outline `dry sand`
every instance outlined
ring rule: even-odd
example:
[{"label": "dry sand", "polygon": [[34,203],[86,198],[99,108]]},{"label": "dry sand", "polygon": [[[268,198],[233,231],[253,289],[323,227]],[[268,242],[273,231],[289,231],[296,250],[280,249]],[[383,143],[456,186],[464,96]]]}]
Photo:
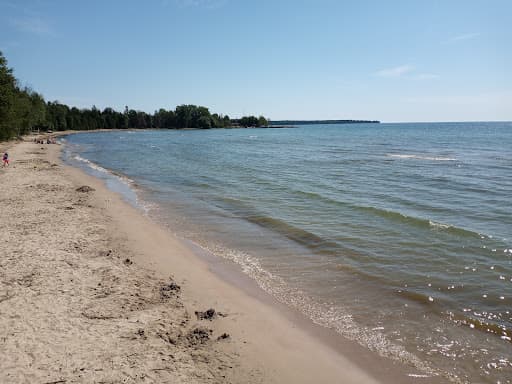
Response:
[{"label": "dry sand", "polygon": [[28,137],[26,142],[7,145],[0,149],[9,149],[11,165],[0,170],[0,383],[369,383],[440,382],[433,378],[419,379],[406,375],[417,371],[379,357],[329,331],[313,326],[291,310],[284,308],[232,271],[225,261],[201,258],[191,245],[176,238],[167,230],[157,225],[104,186],[100,181],[61,163],[59,159],[60,145],[35,145]]}]

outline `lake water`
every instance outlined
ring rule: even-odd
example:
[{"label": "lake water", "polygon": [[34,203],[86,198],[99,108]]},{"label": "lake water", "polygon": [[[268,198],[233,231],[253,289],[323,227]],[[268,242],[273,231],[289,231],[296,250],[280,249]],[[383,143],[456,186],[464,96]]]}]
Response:
[{"label": "lake water", "polygon": [[249,129],[126,131],[79,134],[66,137],[64,160],[101,178],[153,218],[220,257],[232,260],[263,289],[280,301],[300,311],[317,324],[328,327],[378,353],[414,365],[429,375],[442,375],[467,383],[512,383],[512,123],[413,123],[409,124],[367,124],[302,126],[290,129]]}]

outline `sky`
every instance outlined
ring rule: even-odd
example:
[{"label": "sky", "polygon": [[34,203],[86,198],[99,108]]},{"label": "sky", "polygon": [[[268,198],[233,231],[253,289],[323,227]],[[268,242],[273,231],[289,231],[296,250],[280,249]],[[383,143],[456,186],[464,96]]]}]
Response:
[{"label": "sky", "polygon": [[160,108],[173,109],[182,103],[207,106],[212,113],[226,114],[233,118],[245,115],[263,115],[271,119],[368,119],[389,122],[446,121],[512,121],[512,1],[504,0],[239,0],[0,0],[0,48],[21,83],[42,94],[45,99],[83,108],[113,108],[120,111],[126,107],[151,113]]}]

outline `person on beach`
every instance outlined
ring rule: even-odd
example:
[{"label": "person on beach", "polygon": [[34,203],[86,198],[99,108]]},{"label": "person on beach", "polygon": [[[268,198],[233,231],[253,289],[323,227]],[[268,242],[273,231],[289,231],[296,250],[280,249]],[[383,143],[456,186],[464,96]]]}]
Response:
[{"label": "person on beach", "polygon": [[3,165],[4,167],[9,165],[8,153],[6,151],[3,155]]}]

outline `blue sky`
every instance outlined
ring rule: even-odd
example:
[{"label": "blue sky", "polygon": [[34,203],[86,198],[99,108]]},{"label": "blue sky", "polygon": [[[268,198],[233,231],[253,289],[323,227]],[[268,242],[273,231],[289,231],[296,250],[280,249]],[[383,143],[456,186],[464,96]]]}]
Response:
[{"label": "blue sky", "polygon": [[55,100],[80,107],[112,107],[121,111],[127,104],[130,108],[151,112],[159,108],[173,109],[180,104],[206,105],[211,111],[236,117],[249,114],[264,115],[272,119],[376,119],[384,121],[435,121],[512,120],[512,1],[504,0],[392,0],[388,1],[296,0],[92,0],[84,1],[49,0],[0,0],[0,47],[21,82],[44,95],[47,100]]}]

